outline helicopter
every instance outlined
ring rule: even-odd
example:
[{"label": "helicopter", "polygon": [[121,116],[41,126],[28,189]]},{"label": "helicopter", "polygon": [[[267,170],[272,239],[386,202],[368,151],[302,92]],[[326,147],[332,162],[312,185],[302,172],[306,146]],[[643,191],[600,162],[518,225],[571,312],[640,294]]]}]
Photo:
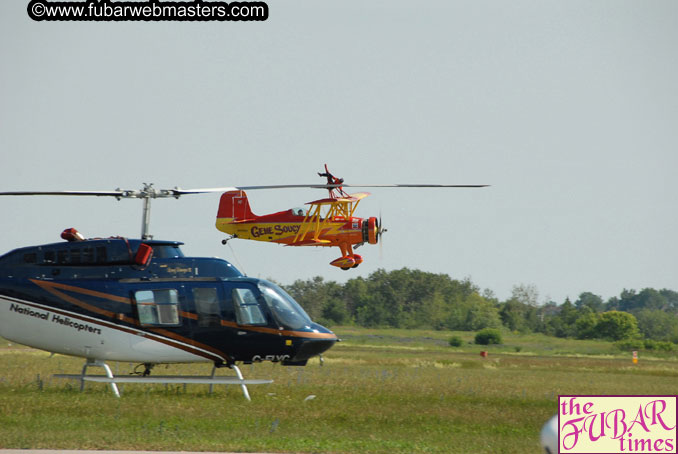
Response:
[{"label": "helicopter", "polygon": [[[343,191],[344,181],[331,175],[325,165],[327,184],[255,186],[199,189],[157,189],[146,183],[141,190],[87,191],[34,191],[0,192],[2,196],[106,196],[121,199],[135,198],[143,201],[141,238],[86,238],[73,227],[61,232],[62,242],[16,248],[0,257],[0,336],[11,341],[50,352],[85,358],[81,374],[59,374],[54,377],[79,380],[82,390],[86,382],[108,382],[115,396],[120,397],[118,383],[198,383],[239,385],[246,399],[251,400],[247,385],[269,383],[273,380],[245,380],[238,365],[268,361],[288,366],[305,366],[310,358],[320,356],[339,340],[335,333],[311,320],[302,307],[278,285],[263,279],[247,277],[228,261],[218,258],[186,257],[181,248],[183,242],[155,240],[149,232],[151,200],[158,198],[178,198],[183,195],[222,192],[216,224],[225,228],[224,214],[230,200],[233,215],[237,208],[248,214],[246,199],[240,205],[235,195],[246,190],[307,187],[329,189],[330,198],[314,202],[306,213],[297,215],[295,239],[290,245],[339,245],[343,260],[332,264],[343,268],[356,266],[361,260],[351,249],[359,233],[364,242],[375,243],[384,230],[376,218],[361,219],[352,216],[357,203],[366,193],[348,195]],[[166,376],[150,375],[156,364],[209,362],[213,364],[211,376]],[[144,369],[133,376],[114,376],[106,361],[136,362]],[[482,187],[486,185],[361,185],[387,187]],[[87,375],[89,367],[102,367],[106,375]],[[236,376],[215,376],[219,368],[230,368]],[[329,212],[323,219],[317,209],[329,205]],[[256,229],[268,229],[262,216]],[[247,225],[234,214],[234,225]],[[326,227],[339,223],[345,227]]]},{"label": "helicopter", "polygon": [[331,174],[325,164],[325,172],[319,172],[318,176],[327,178],[327,184],[308,187],[322,187],[328,189],[329,197],[306,203],[310,208],[295,208],[261,216],[253,214],[245,190],[238,189],[225,192],[221,197],[217,215],[216,225],[217,229],[231,235],[228,239],[222,240],[223,244],[234,238],[268,242],[292,246],[339,247],[341,256],[331,261],[330,265],[346,270],[359,266],[364,258],[353,250],[365,244],[377,244],[385,230],[382,225],[380,217],[359,218],[354,216],[359,202],[371,194],[366,192],[349,194],[344,191],[344,187],[442,187],[473,188],[484,187],[488,185],[445,185],[423,184],[371,185],[352,185],[344,184],[344,180]]},{"label": "helicopter", "polygon": [[[337,336],[326,328],[313,322],[297,302],[281,288],[265,280],[246,277],[228,261],[215,258],[185,257],[181,249],[182,242],[132,239],[122,237],[85,239],[77,230],[70,228],[61,233],[64,242],[19,248],[0,256],[0,336],[14,342],[51,352],[86,358],[81,375],[60,375],[56,377],[80,379],[82,388],[85,381],[109,382],[115,395],[120,396],[117,383],[141,382],[150,383],[182,383],[239,384],[246,399],[250,399],[246,385],[267,383],[271,380],[245,380],[236,364],[272,361],[288,366],[304,366],[310,358],[321,354],[337,342]],[[153,366],[160,363],[190,363],[210,362],[214,364],[211,377],[149,376]],[[143,373],[136,377],[114,377],[106,361],[138,362],[144,366]],[[215,377],[215,369],[227,367],[235,371],[236,377]],[[103,367],[107,376],[85,375],[90,366]]]}]

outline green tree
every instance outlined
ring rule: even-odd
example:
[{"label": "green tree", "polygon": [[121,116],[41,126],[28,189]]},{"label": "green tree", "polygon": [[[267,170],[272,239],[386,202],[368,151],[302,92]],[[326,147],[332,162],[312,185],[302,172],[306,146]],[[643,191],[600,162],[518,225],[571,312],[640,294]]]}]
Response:
[{"label": "green tree", "polygon": [[578,309],[582,309],[583,307],[587,307],[591,309],[595,312],[602,312],[604,308],[604,304],[601,297],[590,292],[584,292],[580,294],[579,299],[575,303],[575,307]]},{"label": "green tree", "polygon": [[503,325],[512,331],[527,332],[537,331],[539,327],[540,321],[538,316],[536,307],[524,303],[512,298],[505,302],[502,306],[499,312]]},{"label": "green tree", "polygon": [[388,272],[380,269],[371,274],[367,279],[358,278],[349,280],[344,287],[344,300],[346,309],[359,325],[412,328],[455,329],[469,330],[469,326],[480,327],[497,325],[496,311],[491,304],[478,295],[479,289],[468,279],[460,281],[451,279],[448,275],[430,273],[404,268]]},{"label": "green tree", "polygon": [[587,309],[581,312],[574,325],[576,337],[580,339],[592,339],[598,337],[597,326],[599,321],[600,315],[589,308],[585,308]]},{"label": "green tree", "polygon": [[[342,286],[333,281],[325,282],[321,276],[317,276],[312,279],[304,281],[298,280],[291,285],[284,287],[287,292],[302,306],[312,319],[321,322],[346,323],[350,318],[349,313],[345,305]],[[340,321],[334,317],[341,312],[345,312],[347,316]],[[327,317],[328,313],[331,317]]]},{"label": "green tree", "polygon": [[665,295],[658,291],[650,288],[645,288],[639,294],[634,290],[624,290],[619,298],[618,307],[619,311],[636,312],[643,309],[656,309],[667,310],[670,306]]},{"label": "green tree", "polygon": [[330,299],[324,306],[322,312],[322,318],[320,322],[329,326],[350,324],[351,320],[351,317],[343,301],[336,299]]},{"label": "green tree", "polygon": [[600,318],[596,328],[599,338],[615,340],[615,341],[637,337],[639,333],[636,318],[631,314],[627,312],[615,311],[609,311],[600,315]]},{"label": "green tree", "polygon": [[639,331],[646,338],[659,341],[678,341],[678,316],[658,309],[644,309],[635,313]]},{"label": "green tree", "polygon": [[501,320],[497,308],[492,304],[476,293],[472,293],[466,300],[466,304],[468,308],[464,325],[464,330],[474,331],[485,328],[499,328],[501,325]]},{"label": "green tree", "polygon": [[575,337],[577,333],[575,325],[576,321],[580,314],[568,298],[565,301],[559,308],[559,312],[546,323],[550,328],[555,336],[560,337]]},{"label": "green tree", "polygon": [[351,279],[344,284],[343,289],[343,299],[348,312],[354,317],[357,312],[358,308],[365,304],[365,301],[369,300],[369,293],[367,281],[361,277]]},{"label": "green tree", "polygon": [[671,290],[667,289],[659,290],[660,295],[665,299],[667,306],[668,310],[672,312],[678,312],[678,292]]}]

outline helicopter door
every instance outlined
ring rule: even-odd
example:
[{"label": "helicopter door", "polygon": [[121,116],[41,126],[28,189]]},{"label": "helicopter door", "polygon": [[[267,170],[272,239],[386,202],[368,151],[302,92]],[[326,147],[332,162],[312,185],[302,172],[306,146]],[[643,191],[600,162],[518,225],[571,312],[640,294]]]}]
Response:
[{"label": "helicopter door", "polygon": [[234,303],[236,319],[238,325],[266,325],[267,323],[266,318],[259,304],[256,294],[252,288],[234,288],[232,291],[232,295]]},{"label": "helicopter door", "polygon": [[207,287],[195,287],[191,290],[197,316],[197,329],[204,328],[217,327],[221,326],[222,310],[219,303],[220,300],[219,289],[213,286]]}]

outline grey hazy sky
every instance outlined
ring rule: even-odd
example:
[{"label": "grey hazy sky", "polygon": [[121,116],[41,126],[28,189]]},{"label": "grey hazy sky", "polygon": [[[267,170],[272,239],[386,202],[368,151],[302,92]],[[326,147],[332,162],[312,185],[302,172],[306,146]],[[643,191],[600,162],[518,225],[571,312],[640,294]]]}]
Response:
[{"label": "grey hazy sky", "polygon": [[[186,254],[225,257],[250,274],[287,283],[319,275],[337,281],[404,266],[466,278],[506,299],[515,284],[535,284],[542,299],[562,300],[588,290],[609,299],[625,288],[678,288],[678,217],[675,176],[678,165],[678,2],[670,1],[346,1],[269,1],[270,17],[266,22],[180,23],[108,23],[34,22],[26,15],[27,0],[0,1],[0,190],[137,189],[146,181],[163,188],[322,182],[315,174],[327,162],[334,173],[353,183],[488,183],[492,188],[469,190],[375,189],[358,211],[365,216],[382,214],[387,230],[381,256],[377,245],[358,249],[367,261],[348,273],[327,265],[340,254],[337,249],[299,248],[233,240],[231,249],[219,243],[224,236],[213,227],[219,195],[194,196],[154,202],[151,229],[156,238],[184,241]],[[140,235],[140,201],[32,197],[0,199],[0,251],[57,240],[63,227],[77,227],[87,236]],[[300,205],[323,195],[317,189],[249,192],[253,212],[264,213]]]}]

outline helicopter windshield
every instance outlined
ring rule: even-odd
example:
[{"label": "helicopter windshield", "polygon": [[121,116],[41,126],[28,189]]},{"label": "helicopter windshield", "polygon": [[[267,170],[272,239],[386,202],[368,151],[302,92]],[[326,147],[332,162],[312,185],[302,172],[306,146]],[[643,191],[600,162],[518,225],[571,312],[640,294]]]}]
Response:
[{"label": "helicopter windshield", "polygon": [[269,282],[260,282],[258,286],[262,294],[267,305],[277,322],[285,328],[294,329],[310,329],[312,321],[300,305],[290,296],[286,292],[276,285]]}]

